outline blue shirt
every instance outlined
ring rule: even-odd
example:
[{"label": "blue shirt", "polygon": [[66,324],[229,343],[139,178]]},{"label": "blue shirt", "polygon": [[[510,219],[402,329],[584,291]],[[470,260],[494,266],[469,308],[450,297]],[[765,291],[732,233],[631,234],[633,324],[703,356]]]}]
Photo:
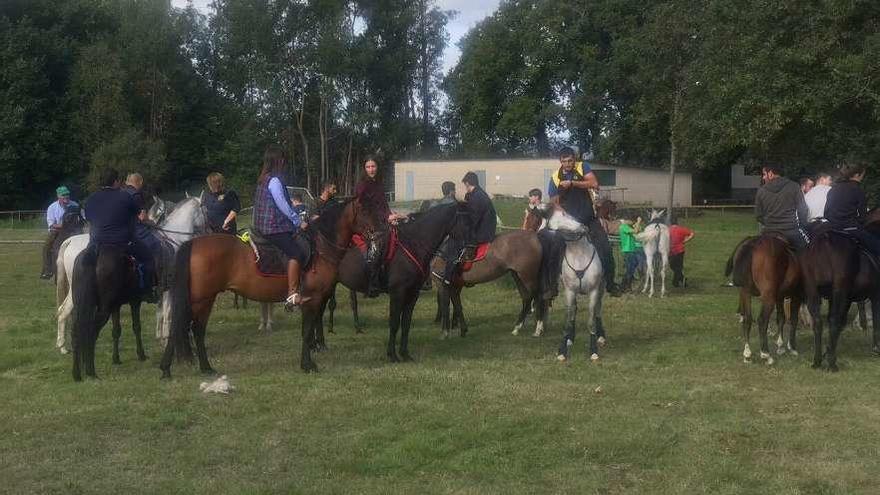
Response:
[{"label": "blue shirt", "polygon": [[276,206],[283,215],[290,220],[295,227],[299,227],[301,220],[300,216],[294,211],[291,205],[287,200],[288,196],[286,195],[281,182],[278,178],[272,177],[268,184],[268,188],[271,195]]},{"label": "blue shirt", "polygon": [[[53,225],[61,225],[67,207],[61,205],[58,200],[51,204],[47,210],[46,218],[48,227],[51,229]],[[78,204],[72,200],[68,202],[68,206],[78,206]]]},{"label": "blue shirt", "polygon": [[131,241],[134,228],[140,208],[133,196],[119,189],[105,188],[89,196],[86,202],[85,215],[90,224],[90,234],[91,242],[98,244],[126,245]]},{"label": "blue shirt", "polygon": [[[559,192],[555,182],[551,177],[548,187],[548,195],[551,197],[558,196]],[[576,176],[574,166],[570,172],[566,173],[560,171],[560,180],[572,180]],[[584,177],[591,172],[591,168],[587,162],[582,162],[583,172]]]}]

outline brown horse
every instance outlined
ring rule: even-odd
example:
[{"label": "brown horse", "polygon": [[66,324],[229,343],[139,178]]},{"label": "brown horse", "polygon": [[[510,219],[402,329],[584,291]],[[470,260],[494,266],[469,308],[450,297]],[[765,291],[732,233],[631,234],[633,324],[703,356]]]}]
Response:
[{"label": "brown horse", "polygon": [[608,235],[619,235],[620,222],[616,217],[616,213],[617,203],[609,199],[604,199],[599,201],[596,207],[596,214],[602,226]]},{"label": "brown horse", "polygon": [[[287,297],[287,277],[265,277],[258,272],[251,246],[232,236],[219,234],[197,238],[184,244],[178,253],[175,285],[172,296],[172,316],[171,345],[167,346],[160,366],[164,377],[170,377],[171,360],[176,352],[179,358],[192,359],[192,349],[189,342],[189,331],[193,334],[197,349],[200,368],[204,373],[213,372],[207,357],[204,341],[207,322],[217,295],[228,289],[249,299],[262,302],[281,302]],[[371,242],[377,222],[373,215],[363,208],[359,200],[353,199],[330,208],[310,227],[315,235],[315,255],[303,275],[300,292],[310,299],[302,304],[302,350],[301,367],[305,372],[318,371],[311,357],[311,347],[314,343],[316,322],[337,281],[338,265],[354,233],[360,233]]]},{"label": "brown horse", "polygon": [[[749,344],[750,333],[752,321],[751,296],[758,296],[762,304],[761,312],[758,318],[761,351],[760,356],[770,365],[774,363],[768,345],[767,331],[771,315],[775,307],[780,332],[777,352],[781,354],[785,352],[782,339],[785,316],[783,306],[785,298],[791,298],[791,315],[797,315],[801,303],[802,293],[802,280],[799,259],[786,240],[780,236],[773,233],[766,233],[760,236],[746,238],[737,246],[728,261],[726,271],[727,276],[733,275],[734,285],[740,287],[739,307],[742,318],[742,328],[744,343],[743,357],[745,362],[750,362],[752,353]],[[790,321],[791,328],[788,341],[788,350],[796,355],[796,333],[798,320],[795,316]]]}]

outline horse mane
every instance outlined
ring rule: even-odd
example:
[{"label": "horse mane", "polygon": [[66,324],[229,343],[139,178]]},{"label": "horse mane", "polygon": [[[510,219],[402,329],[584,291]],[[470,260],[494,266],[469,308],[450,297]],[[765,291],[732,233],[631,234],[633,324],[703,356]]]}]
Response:
[{"label": "horse mane", "polygon": [[409,221],[398,226],[398,230],[400,234],[410,238],[418,237],[418,231],[425,228],[425,224],[429,224],[442,214],[446,213],[447,208],[459,208],[459,203],[452,203],[434,206],[426,210],[409,214]]},{"label": "horse mane", "polygon": [[336,235],[336,226],[343,214],[348,204],[352,202],[355,198],[349,198],[345,200],[332,203],[324,210],[321,213],[317,220],[312,224],[317,231],[329,240],[335,243],[337,242]]}]

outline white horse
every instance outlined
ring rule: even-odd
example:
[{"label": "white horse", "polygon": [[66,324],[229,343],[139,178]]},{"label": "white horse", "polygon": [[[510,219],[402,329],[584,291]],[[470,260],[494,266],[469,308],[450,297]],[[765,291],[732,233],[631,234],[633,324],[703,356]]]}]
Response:
[{"label": "white horse", "polygon": [[[56,347],[64,354],[69,352],[70,341],[67,330],[74,309],[71,290],[74,265],[77,256],[87,247],[89,240],[88,233],[70,237],[60,247],[56,262],[57,272],[56,300],[58,305],[57,314],[57,332]],[[170,244],[176,251],[183,242],[207,231],[207,215],[202,203],[202,197],[184,200],[160,222],[156,230],[156,235],[162,240]],[[171,296],[169,290],[163,292],[157,306],[156,336],[164,346],[170,334],[170,320]],[[139,307],[132,306],[132,317],[136,338],[140,342]],[[112,314],[114,329],[119,329],[119,311]],[[157,215],[161,218],[162,214],[161,208],[153,207],[150,211],[151,218]]]},{"label": "white horse", "polygon": [[602,264],[597,252],[587,238],[588,229],[572,217],[561,211],[555,211],[548,221],[548,228],[555,231],[565,239],[566,245],[561,270],[561,277],[567,309],[566,324],[563,339],[556,358],[560,361],[568,361],[571,357],[571,348],[574,344],[577,309],[577,295],[583,294],[588,296],[589,317],[587,321],[590,332],[589,348],[591,361],[599,360],[598,348],[605,345],[605,333],[601,315],[602,299],[605,290]]},{"label": "white horse", "polygon": [[642,232],[636,234],[636,239],[642,242],[647,261],[645,283],[642,292],[647,292],[650,284],[649,298],[654,296],[654,280],[655,256],[659,253],[661,260],[660,272],[661,280],[661,297],[665,297],[666,292],[665,283],[665,279],[669,261],[670,238],[668,226],[660,222],[665,210],[658,210],[651,209],[649,223]]}]

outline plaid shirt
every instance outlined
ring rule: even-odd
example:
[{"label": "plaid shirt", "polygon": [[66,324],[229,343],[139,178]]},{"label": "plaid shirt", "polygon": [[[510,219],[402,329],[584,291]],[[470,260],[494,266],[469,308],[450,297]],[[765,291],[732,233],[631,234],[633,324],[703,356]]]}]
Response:
[{"label": "plaid shirt", "polygon": [[[275,204],[268,187],[270,178],[263,184],[258,184],[254,196],[253,215],[253,225],[259,232],[265,235],[269,235],[278,233],[293,232],[294,227],[290,220],[284,216]],[[283,187],[285,194],[287,193],[286,187]]]}]

